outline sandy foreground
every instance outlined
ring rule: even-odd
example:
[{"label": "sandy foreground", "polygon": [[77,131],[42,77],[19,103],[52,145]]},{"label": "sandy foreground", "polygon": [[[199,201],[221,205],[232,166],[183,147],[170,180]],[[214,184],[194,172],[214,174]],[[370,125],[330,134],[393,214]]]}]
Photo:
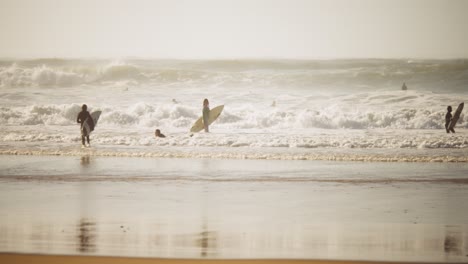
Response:
[{"label": "sandy foreground", "polygon": [[[257,264],[351,264],[368,263],[366,264],[383,263],[381,262],[347,261],[317,260],[227,260],[205,259],[162,259],[140,258],[116,257],[79,256],[62,256],[52,255],[12,254],[0,253],[0,259],[1,263],[30,264],[41,264],[48,263],[52,264],[59,263],[57,264],[67,263],[71,264],[78,263],[85,263],[89,264],[100,263],[104,264],[108,263],[117,264],[147,264],[151,263],[168,264],[193,264],[210,263],[214,264],[218,263],[225,264],[250,264],[248,263]],[[390,264],[391,262],[384,262]]]},{"label": "sandy foreground", "polygon": [[383,262],[468,262],[468,164],[327,162],[319,161],[261,161],[229,160],[75,157],[54,157],[0,156],[0,263],[204,263],[208,262],[237,263],[325,263],[359,263],[345,261],[352,260]]}]

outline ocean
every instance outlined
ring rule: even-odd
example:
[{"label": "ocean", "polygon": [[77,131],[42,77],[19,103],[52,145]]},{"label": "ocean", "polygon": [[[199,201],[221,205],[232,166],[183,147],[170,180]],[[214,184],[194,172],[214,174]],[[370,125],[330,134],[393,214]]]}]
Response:
[{"label": "ocean", "polygon": [[[468,95],[468,60],[353,59],[327,60],[214,60],[210,61],[131,59],[112,60],[98,59],[58,59],[0,60],[0,152],[4,154],[80,155],[87,150],[90,155],[107,156],[136,156],[274,159],[376,160],[407,161],[467,161],[468,137],[468,124],[463,111],[456,129],[457,133],[447,135],[444,128],[446,109],[449,104],[455,109]],[[80,131],[76,119],[82,104],[87,104],[90,111],[102,110],[102,114],[96,129],[91,136],[92,149],[80,150]],[[204,98],[210,99],[210,107],[225,105],[223,113],[210,128],[211,133],[189,134],[190,127],[202,113],[202,102]],[[167,139],[155,139],[154,132],[158,127]],[[404,82],[409,88],[405,91],[401,89]]]}]

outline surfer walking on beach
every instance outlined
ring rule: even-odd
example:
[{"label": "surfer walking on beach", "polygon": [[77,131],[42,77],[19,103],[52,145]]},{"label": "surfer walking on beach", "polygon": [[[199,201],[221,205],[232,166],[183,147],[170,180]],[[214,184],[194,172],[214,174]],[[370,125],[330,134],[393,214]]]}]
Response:
[{"label": "surfer walking on beach", "polygon": [[203,120],[204,128],[205,132],[209,132],[209,124],[208,126],[209,120],[209,114],[210,112],[209,103],[208,99],[205,98],[203,102]]},{"label": "surfer walking on beach", "polygon": [[89,132],[85,129],[83,129],[84,123],[87,121],[91,131],[94,130],[94,121],[90,114],[87,110],[87,105],[83,103],[82,107],[82,111],[78,114],[77,119],[77,123],[81,123],[81,131],[82,147],[85,147],[85,138],[86,138],[88,145],[87,145],[89,148],[90,144]]},{"label": "surfer walking on beach", "polygon": [[450,124],[452,120],[452,116],[451,111],[452,113],[452,108],[453,107],[449,106],[447,108],[447,113],[445,117],[446,122],[445,124],[446,132],[448,133],[453,132],[451,133],[455,133],[455,131],[453,127],[450,127]]}]

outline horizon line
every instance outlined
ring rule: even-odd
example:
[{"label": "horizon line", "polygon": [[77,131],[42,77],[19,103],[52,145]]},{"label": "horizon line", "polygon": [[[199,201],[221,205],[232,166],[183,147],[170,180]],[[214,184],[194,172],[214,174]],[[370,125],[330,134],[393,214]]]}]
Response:
[{"label": "horizon line", "polygon": [[331,60],[442,60],[468,60],[468,57],[371,57],[322,57],[306,57],[302,58],[292,57],[215,57],[217,58],[204,57],[181,58],[171,57],[138,56],[81,56],[83,57],[69,56],[60,57],[56,56],[24,56],[8,57],[0,57],[0,60],[73,60],[156,60],[179,61],[282,61],[317,61],[324,60],[322,61]]}]

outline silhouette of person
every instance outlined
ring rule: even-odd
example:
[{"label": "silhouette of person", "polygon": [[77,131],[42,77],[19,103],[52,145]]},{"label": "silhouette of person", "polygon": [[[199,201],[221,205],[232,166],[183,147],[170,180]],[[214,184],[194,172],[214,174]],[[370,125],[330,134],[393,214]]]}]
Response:
[{"label": "silhouette of person", "polygon": [[404,82],[401,89],[403,90],[407,90],[408,89],[405,83],[406,82]]},{"label": "silhouette of person", "polygon": [[448,133],[453,132],[451,133],[455,133],[455,131],[453,127],[451,128],[449,128],[449,126],[452,120],[452,116],[451,111],[452,113],[452,108],[453,107],[449,106],[447,108],[447,113],[445,117],[446,122],[445,124],[446,132]]},{"label": "silhouette of person", "polygon": [[[90,146],[90,142],[89,133],[94,130],[94,121],[91,116],[89,112],[87,110],[87,105],[83,103],[82,107],[82,111],[78,114],[77,119],[77,123],[81,123],[81,131],[82,147],[85,147],[85,138],[86,138],[88,145],[87,144],[88,148]],[[90,130],[91,131],[87,131],[85,128],[84,130],[83,127],[85,122],[87,122],[89,126]]]}]

